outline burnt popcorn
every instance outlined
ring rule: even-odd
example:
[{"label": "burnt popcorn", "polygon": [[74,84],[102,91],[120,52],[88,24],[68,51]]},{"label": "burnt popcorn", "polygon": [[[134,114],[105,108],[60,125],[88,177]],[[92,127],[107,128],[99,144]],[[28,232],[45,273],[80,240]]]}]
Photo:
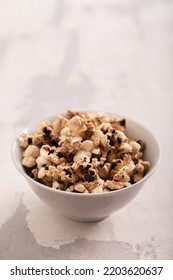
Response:
[{"label": "burnt popcorn", "polygon": [[68,170],[64,169],[65,172],[67,176],[69,176],[70,179],[72,176],[72,172]]},{"label": "burnt popcorn", "polygon": [[114,136],[112,136],[111,138],[110,136],[109,143],[112,147],[113,145],[114,147],[115,141]]},{"label": "burnt popcorn", "polygon": [[126,121],[127,120],[123,119],[119,121],[120,125],[125,127],[126,125]]},{"label": "burnt popcorn", "polygon": [[31,145],[32,143],[32,137],[28,137],[28,145]]},{"label": "burnt popcorn", "polygon": [[27,174],[34,180],[51,188],[69,192],[84,193],[103,193],[127,187],[137,182],[143,178],[150,168],[150,163],[142,158],[145,151],[145,144],[143,140],[130,139],[125,132],[126,126],[126,122],[125,118],[120,118],[110,114],[95,112],[73,112],[69,110],[65,115],[57,115],[52,122],[48,121],[44,121],[40,123],[37,129],[32,135],[24,132],[19,136],[19,142],[22,150],[22,164]]},{"label": "burnt popcorn", "polygon": [[53,132],[49,129],[50,128],[44,127],[43,131],[44,135],[44,138],[47,139],[51,139],[51,132]]},{"label": "burnt popcorn", "polygon": [[95,173],[92,171],[87,171],[87,173],[85,177],[85,180],[89,182],[91,182],[95,180]]}]

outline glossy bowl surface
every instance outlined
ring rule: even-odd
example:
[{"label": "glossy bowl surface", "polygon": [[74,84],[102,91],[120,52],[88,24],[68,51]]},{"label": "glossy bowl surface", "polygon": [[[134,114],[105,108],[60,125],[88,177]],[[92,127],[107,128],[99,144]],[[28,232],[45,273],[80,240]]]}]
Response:
[{"label": "glossy bowl surface", "polygon": [[[136,139],[141,139],[145,141],[146,146],[144,154],[144,159],[149,161],[151,165],[150,169],[143,179],[127,188],[122,189],[106,193],[93,193],[87,194],[73,193],[65,192],[60,190],[52,189],[44,185],[37,182],[28,176],[24,170],[21,162],[22,156],[22,152],[18,142],[18,136],[13,144],[12,151],[12,158],[15,165],[17,169],[25,178],[33,191],[37,194],[39,198],[49,206],[53,208],[60,213],[65,216],[69,218],[77,221],[88,222],[97,221],[105,218],[114,212],[120,209],[128,204],[137,195],[144,185],[153,174],[158,166],[160,159],[160,148],[158,142],[152,133],[145,127],[139,123],[127,117],[126,118],[127,127],[125,133],[127,136]],[[23,130],[31,133],[34,132],[40,122],[38,122]],[[53,120],[55,116],[48,119]]]}]

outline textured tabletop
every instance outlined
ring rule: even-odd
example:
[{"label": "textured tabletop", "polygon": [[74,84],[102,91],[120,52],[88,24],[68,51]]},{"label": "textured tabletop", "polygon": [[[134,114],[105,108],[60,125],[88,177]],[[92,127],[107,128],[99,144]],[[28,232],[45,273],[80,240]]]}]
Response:
[{"label": "textured tabletop", "polygon": [[[78,0],[74,1],[66,0],[25,0],[7,1],[0,1],[0,122],[1,127],[0,164],[0,259],[173,259],[173,171],[172,147],[173,135],[172,131],[173,81],[172,77],[173,69],[173,0]],[[94,110],[112,112],[131,117],[137,120],[152,130],[160,143],[162,154],[162,158],[158,169],[135,199],[127,206],[106,219],[96,223],[79,223],[66,219],[42,203],[32,191],[25,180],[14,167],[11,158],[11,147],[14,137],[31,122],[55,114],[64,113],[67,109],[76,110]]]}]

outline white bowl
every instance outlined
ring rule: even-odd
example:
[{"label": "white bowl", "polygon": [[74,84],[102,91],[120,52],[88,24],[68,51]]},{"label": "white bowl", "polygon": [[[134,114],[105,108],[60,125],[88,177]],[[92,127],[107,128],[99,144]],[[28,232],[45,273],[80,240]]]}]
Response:
[{"label": "white bowl", "polygon": [[[126,121],[127,127],[124,133],[129,137],[144,140],[146,146],[144,154],[144,159],[150,162],[151,167],[147,174],[138,182],[126,188],[106,193],[91,193],[87,194],[75,193],[71,193],[63,191],[50,188],[34,180],[26,174],[21,163],[22,156],[22,152],[18,142],[18,137],[15,141],[12,148],[12,158],[15,165],[18,170],[25,178],[34,192],[38,195],[38,197],[48,205],[63,215],[71,219],[84,222],[88,222],[97,221],[105,218],[114,212],[120,209],[125,206],[137,195],[149,178],[155,171],[158,166],[160,159],[160,150],[159,145],[156,139],[150,131],[142,125],[135,121],[131,119],[126,117]],[[39,123],[37,123],[24,130],[31,133],[35,130]],[[53,116],[50,120],[53,120]]]}]

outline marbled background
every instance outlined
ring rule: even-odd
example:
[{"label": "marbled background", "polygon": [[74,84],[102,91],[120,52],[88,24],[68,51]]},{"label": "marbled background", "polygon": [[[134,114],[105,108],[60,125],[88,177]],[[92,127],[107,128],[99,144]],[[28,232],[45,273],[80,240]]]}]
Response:
[{"label": "marbled background", "polygon": [[[0,0],[0,123],[1,131],[0,160],[0,259],[173,259],[173,178],[172,174],[173,162],[172,144],[173,138],[172,128],[173,116],[172,112],[173,100],[172,94],[173,86],[173,0],[60,0]],[[162,159],[158,170],[134,201],[125,208],[99,223],[84,224],[65,219],[42,203],[30,189],[25,181],[16,170],[11,159],[11,147],[14,137],[26,126],[32,121],[54,114],[63,112],[68,109],[75,110],[98,110],[118,113],[132,117],[151,129],[160,142],[162,153]]]}]

